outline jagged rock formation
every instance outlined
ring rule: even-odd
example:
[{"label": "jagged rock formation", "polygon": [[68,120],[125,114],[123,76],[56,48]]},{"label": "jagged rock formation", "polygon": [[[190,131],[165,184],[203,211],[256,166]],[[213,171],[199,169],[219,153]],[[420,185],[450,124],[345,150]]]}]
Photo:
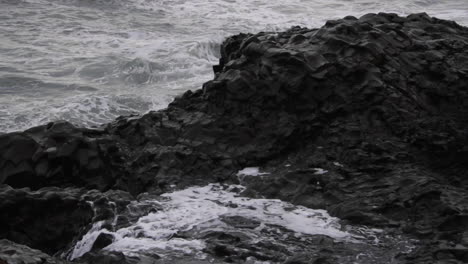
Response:
[{"label": "jagged rock formation", "polygon": [[[36,191],[31,191],[27,188],[15,189],[3,184],[0,188],[0,210],[2,214],[0,221],[0,237],[38,249],[50,254],[65,250],[76,237],[84,232],[91,222],[104,221],[107,226],[113,224],[117,226],[124,225],[138,217],[147,214],[150,208],[135,207],[129,204],[135,198],[125,192],[112,190],[104,193],[93,190],[70,188],[46,187]],[[123,213],[129,209],[133,213],[125,213],[126,217],[115,218],[115,213]]]},{"label": "jagged rock formation", "polygon": [[90,223],[93,217],[93,211],[89,204],[84,202],[79,199],[79,190],[69,189],[45,188],[33,193],[23,189],[13,189],[9,187],[2,187],[0,194],[0,209],[2,212],[2,216],[0,220],[0,231],[1,237],[12,240],[18,243],[27,245],[33,248],[40,249],[47,253],[52,254],[62,249],[79,234],[79,231]]},{"label": "jagged rock formation", "polygon": [[[162,111],[152,112],[140,117],[122,117],[100,130],[82,129],[63,122],[49,124],[22,132],[0,135],[0,182],[16,188],[28,187],[39,191],[2,189],[1,194],[10,205],[33,203],[48,186],[123,190],[134,195],[148,191],[159,193],[167,191],[172,184],[179,187],[212,182],[236,182],[235,174],[239,169],[253,165],[261,165],[271,173],[267,179],[246,178],[244,183],[249,187],[245,195],[274,197],[310,207],[327,209],[333,215],[354,223],[399,230],[419,240],[420,244],[413,252],[396,256],[399,261],[409,263],[432,263],[437,261],[468,262],[468,256],[468,121],[468,29],[453,22],[418,14],[402,17],[392,14],[368,14],[358,19],[351,17],[329,22],[320,29],[293,28],[279,33],[242,34],[228,38],[222,45],[220,64],[214,67],[216,76],[199,90],[187,92]],[[2,214],[0,221],[11,225],[1,233],[3,237],[34,247],[40,242],[4,235],[18,227]],[[72,195],[63,202],[75,204],[69,210],[75,210],[79,199]],[[92,216],[86,211],[76,226],[81,226]],[[320,257],[322,263],[333,262],[333,253]],[[307,263],[307,258],[298,257],[288,263]],[[328,174],[316,174],[316,166],[328,170]],[[60,248],[52,246],[42,249],[49,253]]]},{"label": "jagged rock formation", "polygon": [[44,263],[53,264],[61,264],[66,262],[54,258],[38,250],[33,249],[24,245],[17,244],[5,239],[0,239],[0,264],[40,264]]}]

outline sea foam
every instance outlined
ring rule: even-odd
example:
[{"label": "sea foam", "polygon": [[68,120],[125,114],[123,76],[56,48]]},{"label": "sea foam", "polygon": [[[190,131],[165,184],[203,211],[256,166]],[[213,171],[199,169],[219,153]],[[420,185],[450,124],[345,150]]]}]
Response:
[{"label": "sea foam", "polygon": [[[245,187],[238,185],[225,186],[218,184],[211,184],[201,187],[193,187],[161,195],[160,199],[152,200],[156,208],[163,208],[155,212],[139,218],[137,222],[127,227],[112,231],[105,229],[100,229],[101,225],[98,221],[91,229],[76,245],[72,254],[71,259],[78,257],[90,250],[94,241],[101,232],[113,234],[115,238],[114,242],[105,248],[105,250],[119,251],[129,255],[133,255],[149,251],[157,253],[161,256],[175,256],[189,254],[201,258],[205,257],[203,251],[206,242],[200,238],[186,238],[175,236],[181,232],[195,231],[198,233],[216,230],[221,231],[229,228],[222,218],[237,217],[251,220],[259,224],[254,230],[245,231],[245,235],[253,237],[257,241],[268,240],[262,229],[274,227],[280,227],[298,236],[319,235],[324,235],[339,241],[354,243],[360,243],[365,237],[379,231],[362,227],[342,226],[339,219],[331,216],[324,210],[317,210],[295,205],[276,199],[256,199],[240,196]],[[238,228],[238,232],[242,232],[242,228]]]}]

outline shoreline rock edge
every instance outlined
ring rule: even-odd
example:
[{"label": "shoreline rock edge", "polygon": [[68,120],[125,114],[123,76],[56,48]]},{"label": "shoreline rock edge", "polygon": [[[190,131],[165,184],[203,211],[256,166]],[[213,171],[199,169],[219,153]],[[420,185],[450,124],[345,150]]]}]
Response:
[{"label": "shoreline rock edge", "polygon": [[[244,183],[248,188],[245,195],[280,199],[313,208],[327,209],[331,214],[352,223],[399,230],[418,239],[421,243],[413,252],[398,257],[404,263],[422,263],[442,261],[468,262],[468,116],[468,29],[453,22],[430,17],[422,13],[403,17],[393,14],[366,14],[359,19],[350,17],[328,22],[320,29],[294,28],[277,33],[240,34],[229,38],[222,44],[220,64],[214,67],[215,79],[204,84],[201,90],[187,92],[163,110],[146,114],[140,117],[122,117],[101,129],[78,128],[66,122],[56,122],[19,132],[0,135],[0,182],[11,187],[2,186],[0,207],[3,213],[0,219],[0,237],[31,246],[51,254],[57,252],[57,247],[22,239],[38,231],[22,234],[13,231],[19,229],[7,216],[24,220],[23,211],[16,209],[26,197],[61,196],[62,188],[80,189],[82,193],[62,200],[67,203],[81,204],[87,190],[97,189],[93,199],[111,190],[121,190],[122,204],[144,192],[165,193],[175,186],[179,188],[216,182],[229,183],[237,182],[236,172],[245,167],[261,166],[270,173],[268,178],[247,178]],[[315,168],[324,168],[327,174],[316,174]],[[76,230],[86,228],[87,223],[79,223]]]}]

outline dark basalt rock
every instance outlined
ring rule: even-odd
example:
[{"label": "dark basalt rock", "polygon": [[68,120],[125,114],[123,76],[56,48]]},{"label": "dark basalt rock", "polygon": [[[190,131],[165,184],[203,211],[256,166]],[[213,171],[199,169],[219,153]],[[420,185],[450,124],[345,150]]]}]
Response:
[{"label": "dark basalt rock", "polygon": [[80,200],[80,192],[84,192],[83,190],[51,188],[44,188],[39,191],[33,192],[23,189],[14,189],[4,186],[0,192],[0,210],[2,213],[0,219],[0,237],[41,250],[49,254],[52,254],[66,247],[72,240],[75,236],[79,235],[81,230],[91,222],[93,215],[93,211],[90,205]]},{"label": "dark basalt rock", "polygon": [[[408,263],[467,262],[468,245],[466,220],[468,213],[468,114],[468,29],[453,22],[418,14],[402,17],[392,14],[368,14],[358,19],[353,17],[328,22],[320,29],[295,28],[279,33],[240,34],[229,38],[222,44],[220,64],[214,67],[216,77],[195,92],[189,91],[169,105],[167,109],[137,117],[121,117],[101,130],[80,129],[64,122],[54,123],[22,132],[0,135],[0,181],[15,188],[28,187],[35,189],[49,186],[95,188],[100,190],[119,189],[136,195],[148,191],[162,194],[174,185],[178,188],[212,182],[237,182],[236,172],[243,167],[258,166],[269,172],[268,178],[246,177],[243,182],[248,188],[245,195],[278,198],[314,208],[325,208],[333,215],[354,223],[399,230],[418,239],[421,243],[412,253],[395,256],[399,261]],[[206,249],[213,254],[238,256],[239,248],[218,242]],[[316,263],[335,262],[332,252],[313,256]],[[289,263],[303,263],[306,254],[289,258]],[[313,168],[325,168],[328,173],[320,174]],[[8,224],[7,217],[2,214],[1,221]],[[17,238],[11,239],[21,243],[27,242]],[[34,204],[34,198],[24,203]]]},{"label": "dark basalt rock", "polygon": [[35,189],[47,186],[80,186],[105,190],[109,189],[115,182],[114,176],[109,164],[112,158],[112,144],[102,144],[105,138],[96,139],[95,137],[104,134],[100,132],[77,128],[66,122],[56,122],[43,126],[32,128],[24,132],[0,135],[0,148],[3,150],[0,155],[0,179],[4,183],[16,188],[28,187]]},{"label": "dark basalt rock", "polygon": [[26,246],[15,243],[5,239],[0,239],[0,264],[41,264],[45,263],[50,264],[63,264],[67,263],[67,262],[54,258],[38,250],[30,248]]},{"label": "dark basalt rock", "polygon": [[134,257],[127,257],[119,252],[89,252],[80,258],[72,262],[59,259],[59,258],[51,256],[36,249],[33,249],[24,245],[21,245],[5,239],[0,239],[0,263],[3,264],[71,264],[69,263],[83,264],[150,264],[155,262],[147,259],[141,259]]},{"label": "dark basalt rock", "polygon": [[[127,206],[134,198],[127,193],[120,191],[112,191],[101,193],[95,190],[89,191],[85,189],[68,188],[46,187],[33,192],[26,188],[22,189],[15,189],[3,184],[0,188],[0,209],[2,213],[0,219],[0,237],[38,249],[48,254],[54,254],[58,252],[65,252],[69,249],[70,245],[86,233],[93,223],[97,221],[104,221],[104,225],[110,230],[120,226],[113,226],[114,218],[119,214],[132,215],[126,212]],[[104,236],[95,241],[95,249],[104,248],[111,238]],[[134,218],[144,215],[145,211],[135,215]],[[121,227],[131,222],[120,223]]]},{"label": "dark basalt rock", "polygon": [[95,242],[94,242],[91,250],[93,251],[95,250],[99,250],[111,244],[114,240],[114,236],[110,234],[102,233],[96,238]]},{"label": "dark basalt rock", "polygon": [[80,263],[86,263],[115,264],[122,264],[139,263],[137,262],[130,262],[127,257],[123,254],[119,252],[87,252],[83,257],[79,258],[77,262]]}]

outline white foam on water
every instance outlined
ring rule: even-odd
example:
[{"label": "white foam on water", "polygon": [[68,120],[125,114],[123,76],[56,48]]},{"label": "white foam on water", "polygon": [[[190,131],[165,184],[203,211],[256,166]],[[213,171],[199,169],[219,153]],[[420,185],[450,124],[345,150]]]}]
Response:
[{"label": "white foam on water", "polygon": [[8,131],[21,130],[30,128],[32,126],[58,120],[66,120],[78,126],[85,125],[88,127],[96,127],[112,120],[119,116],[124,115],[138,114],[151,109],[160,109],[164,107],[172,100],[171,97],[142,97],[130,94],[109,95],[97,94],[90,95],[84,94],[80,94],[64,98],[62,97],[48,99],[47,103],[40,101],[32,103],[26,102],[19,103],[9,110],[15,112],[15,114],[3,114],[0,107],[0,124]]},{"label": "white foam on water", "polygon": [[328,171],[324,169],[320,168],[314,168],[315,171],[314,174],[319,175],[325,174],[329,172]]},{"label": "white foam on water", "polygon": [[262,238],[261,230],[270,226],[279,226],[299,235],[325,235],[337,240],[358,244],[364,229],[352,233],[352,227],[343,228],[338,218],[332,217],[324,210],[316,210],[294,205],[277,199],[256,199],[239,196],[244,187],[239,185],[223,186],[216,184],[211,184],[201,187],[192,187],[170,193],[163,194],[159,200],[152,201],[160,210],[142,217],[135,223],[127,227],[111,232],[104,229],[99,230],[99,224],[95,225],[74,248],[72,258],[80,256],[90,249],[100,232],[112,233],[115,237],[115,241],[104,250],[120,251],[128,255],[133,255],[143,252],[154,252],[162,256],[174,256],[186,254],[191,254],[200,258],[206,257],[201,251],[206,247],[202,239],[181,238],[174,235],[180,232],[195,230],[226,230],[226,223],[219,220],[224,217],[241,217],[256,221],[260,223],[255,232],[249,231],[249,235],[253,236],[258,241],[267,238]]},{"label": "white foam on water", "polygon": [[193,239],[191,240],[179,238],[165,239],[158,239],[142,237],[137,238],[135,237],[123,237],[116,235],[116,242],[105,248],[105,250],[118,251],[130,256],[134,255],[138,255],[138,253],[147,252],[154,252],[163,257],[166,256],[181,256],[190,254],[200,259],[205,258],[205,254],[201,252],[205,247],[205,243],[201,240]]},{"label": "white foam on water", "polygon": [[[234,191],[228,191],[234,189],[241,190],[245,188],[237,184],[229,189],[225,190],[215,183],[204,187],[194,187],[168,194],[162,195],[170,198],[170,204],[175,206],[180,214],[175,215],[177,221],[184,226],[191,228],[195,225],[224,216],[240,216],[257,220],[267,224],[283,226],[293,231],[306,234],[321,234],[336,238],[344,238],[350,236],[348,233],[341,231],[338,223],[338,219],[332,217],[324,210],[314,210],[299,206],[293,206],[292,204],[275,199],[253,199],[240,196]],[[238,206],[233,208],[231,204],[235,204]]]},{"label": "white foam on water", "polygon": [[269,261],[259,261],[257,260],[253,257],[248,257],[247,259],[246,257],[246,262],[244,263],[249,264],[271,264],[271,262]]},{"label": "white foam on water", "polygon": [[333,162],[333,166],[334,165],[338,167],[343,167],[345,166],[338,162]]},{"label": "white foam on water", "polygon": [[258,176],[270,174],[271,173],[265,172],[260,172],[260,171],[259,167],[247,167],[237,172],[237,176]]},{"label": "white foam on water", "polygon": [[94,242],[100,234],[106,232],[106,230],[101,228],[104,223],[104,221],[99,221],[95,223],[94,223],[90,230],[86,233],[80,241],[78,241],[74,247],[70,257],[70,260],[80,257],[91,250],[92,247]]},{"label": "white foam on water", "polygon": [[[286,2],[279,0],[233,1],[215,0],[130,0],[126,1],[110,0],[24,0],[24,1],[0,1],[0,33],[2,40],[0,47],[0,83],[11,77],[29,78],[45,83],[41,85],[25,82],[16,87],[0,87],[0,132],[14,131],[62,118],[80,125],[90,126],[109,122],[119,115],[131,112],[142,113],[167,106],[171,98],[186,91],[201,88],[202,84],[213,78],[212,65],[218,63],[219,45],[225,37],[242,32],[277,31],[294,26],[321,27],[325,21],[350,15],[359,16],[369,12],[394,12],[404,15],[415,12],[427,12],[431,15],[453,20],[468,26],[468,6],[465,0],[406,0],[383,1],[365,0],[333,0],[329,1],[315,0],[290,0]],[[109,105],[119,104],[117,98],[124,94],[132,95],[142,102],[156,101],[161,103],[153,105],[144,103],[144,107],[125,105],[130,111],[121,111],[105,105],[96,106],[98,113],[85,108],[80,111],[74,111],[78,104],[86,102],[73,99],[79,96],[109,100]],[[89,87],[93,89],[68,89],[69,85],[77,87]]]}]

